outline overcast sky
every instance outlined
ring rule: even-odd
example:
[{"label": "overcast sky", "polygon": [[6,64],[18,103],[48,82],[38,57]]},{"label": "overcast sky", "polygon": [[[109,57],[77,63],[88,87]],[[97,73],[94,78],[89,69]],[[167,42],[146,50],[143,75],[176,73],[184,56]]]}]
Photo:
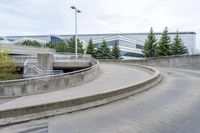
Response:
[{"label": "overcast sky", "polygon": [[[78,17],[78,33],[124,33],[128,32],[132,33],[137,32],[148,32],[151,26],[153,27],[155,32],[163,32],[164,27],[168,27],[171,32],[173,32],[177,30],[182,31],[193,31],[197,33],[197,45],[200,41],[199,39],[200,29],[200,16],[199,14],[200,10],[199,6],[200,2],[199,0],[0,0],[0,36],[13,35],[33,35],[56,34],[74,34],[74,11],[69,6],[74,5],[81,9],[82,13]],[[200,47],[198,44],[198,50]]]}]

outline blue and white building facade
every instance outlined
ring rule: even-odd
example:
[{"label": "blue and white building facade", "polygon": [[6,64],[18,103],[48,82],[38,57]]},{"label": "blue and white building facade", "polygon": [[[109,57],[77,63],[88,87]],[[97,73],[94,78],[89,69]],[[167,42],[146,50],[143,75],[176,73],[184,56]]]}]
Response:
[{"label": "blue and white building facade", "polygon": [[126,59],[131,58],[141,58],[142,56],[142,50],[144,47],[144,42],[134,39],[125,37],[120,35],[116,35],[118,36],[107,37],[102,39],[102,38],[97,39],[93,40],[93,44],[94,43],[96,48],[102,45],[103,41],[104,40],[108,46],[108,47],[112,48],[116,43],[119,46],[120,50],[121,57]]},{"label": "blue and white building facade", "polygon": [[[119,47],[121,52],[121,56],[124,58],[138,58],[142,57],[142,50],[144,46],[144,43],[147,37],[147,33],[116,33],[112,34],[82,34],[78,35],[78,38],[82,41],[85,48],[86,48],[89,40],[92,39],[96,47],[98,47],[103,41],[104,40],[106,41],[109,47],[111,47],[116,43]],[[22,40],[26,38],[30,38],[29,39],[38,41],[38,40],[43,43],[52,41],[51,42],[56,44],[58,42],[62,39],[66,41],[70,39],[74,35],[41,35],[37,36],[9,36],[1,37],[0,42],[0,43],[4,41],[7,42],[7,41],[12,42],[16,42],[16,40]],[[190,54],[194,54],[196,51],[196,33],[194,32],[180,32],[179,34],[186,47],[188,48]],[[170,35],[172,42],[177,32],[173,32],[168,34]],[[161,36],[161,33],[155,33],[157,40],[159,40]]]}]

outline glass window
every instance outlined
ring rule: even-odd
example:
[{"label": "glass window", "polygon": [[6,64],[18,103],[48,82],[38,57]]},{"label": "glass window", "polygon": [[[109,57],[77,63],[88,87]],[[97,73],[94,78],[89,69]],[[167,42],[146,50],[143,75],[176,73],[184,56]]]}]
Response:
[{"label": "glass window", "polygon": [[125,56],[136,57],[142,57],[143,55],[139,53],[130,52],[122,51],[120,52],[121,56]]},{"label": "glass window", "polygon": [[120,40],[119,43],[119,45],[131,48],[136,48],[136,45],[133,43],[131,43],[126,41]]},{"label": "glass window", "polygon": [[140,49],[144,49],[144,46],[137,44],[136,43],[136,48]]}]

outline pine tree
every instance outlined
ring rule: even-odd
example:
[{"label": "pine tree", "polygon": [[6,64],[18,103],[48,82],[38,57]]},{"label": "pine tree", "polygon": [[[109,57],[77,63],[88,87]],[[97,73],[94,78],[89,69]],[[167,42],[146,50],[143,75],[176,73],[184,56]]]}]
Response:
[{"label": "pine tree", "polygon": [[150,31],[147,36],[147,39],[145,41],[144,50],[141,52],[143,52],[143,56],[146,57],[155,57],[156,53],[157,40],[156,39],[155,35],[153,31],[153,28],[151,27]]},{"label": "pine tree", "polygon": [[[75,52],[75,36],[71,37],[73,38],[69,38],[71,39],[67,41],[68,47],[69,48],[68,52],[73,53]],[[82,43],[78,38],[77,41],[77,52],[79,53],[83,53],[84,51]]]},{"label": "pine tree", "polygon": [[120,50],[117,44],[115,43],[113,47],[112,48],[112,55],[114,59],[120,59],[118,58],[122,55],[120,55]]},{"label": "pine tree", "polygon": [[107,45],[105,40],[103,40],[103,42],[101,46],[97,48],[97,58],[100,59],[110,59],[111,57],[111,51],[109,47]]},{"label": "pine tree", "polygon": [[182,41],[182,40],[179,36],[178,30],[176,34],[176,35],[172,44],[172,47],[173,55],[187,54],[188,52],[188,50]]},{"label": "pine tree", "polygon": [[91,55],[93,55],[91,56],[95,58],[96,56],[96,52],[94,48],[94,45],[92,39],[90,39],[88,44],[86,53]]},{"label": "pine tree", "polygon": [[166,27],[161,35],[161,37],[158,43],[158,46],[156,48],[156,55],[159,56],[167,56],[172,55],[171,42],[171,41],[168,31],[167,27]]},{"label": "pine tree", "polygon": [[55,44],[54,45],[55,50],[56,48],[56,52],[67,52],[68,51],[68,47],[65,41],[63,40],[62,39],[59,43]]},{"label": "pine tree", "polygon": [[46,46],[47,47],[52,48],[56,50],[56,52],[68,52],[69,50],[68,46],[64,40],[63,39],[58,42],[59,43],[54,44],[51,42],[47,43]]}]

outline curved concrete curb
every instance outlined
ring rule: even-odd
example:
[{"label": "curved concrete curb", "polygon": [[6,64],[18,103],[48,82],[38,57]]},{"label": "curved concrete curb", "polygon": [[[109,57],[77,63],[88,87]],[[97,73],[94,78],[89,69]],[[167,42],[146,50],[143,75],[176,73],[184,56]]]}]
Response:
[{"label": "curved concrete curb", "polygon": [[0,98],[9,98],[22,96],[29,95],[37,94],[46,92],[53,91],[65,88],[67,88],[75,86],[86,83],[93,80],[94,79],[98,76],[100,75],[100,66],[98,61],[96,60],[91,60],[92,66],[88,68],[72,72],[61,74],[56,75],[52,76],[46,76],[34,78],[24,79],[14,80],[4,81],[0,81]]},{"label": "curved concrete curb", "polygon": [[153,73],[153,76],[149,79],[143,82],[130,86],[125,87],[121,89],[109,92],[106,92],[98,94],[85,97],[82,97],[74,99],[63,101],[41,105],[33,106],[32,107],[18,108],[10,110],[1,110],[0,113],[0,125],[4,125],[16,123],[36,119],[52,116],[60,114],[67,113],[80,110],[85,109],[92,107],[98,106],[112,102],[117,100],[122,99],[142,91],[146,90],[160,82],[161,78],[160,72],[157,70],[153,68],[144,66],[136,65],[131,65],[133,66],[142,68]]}]

